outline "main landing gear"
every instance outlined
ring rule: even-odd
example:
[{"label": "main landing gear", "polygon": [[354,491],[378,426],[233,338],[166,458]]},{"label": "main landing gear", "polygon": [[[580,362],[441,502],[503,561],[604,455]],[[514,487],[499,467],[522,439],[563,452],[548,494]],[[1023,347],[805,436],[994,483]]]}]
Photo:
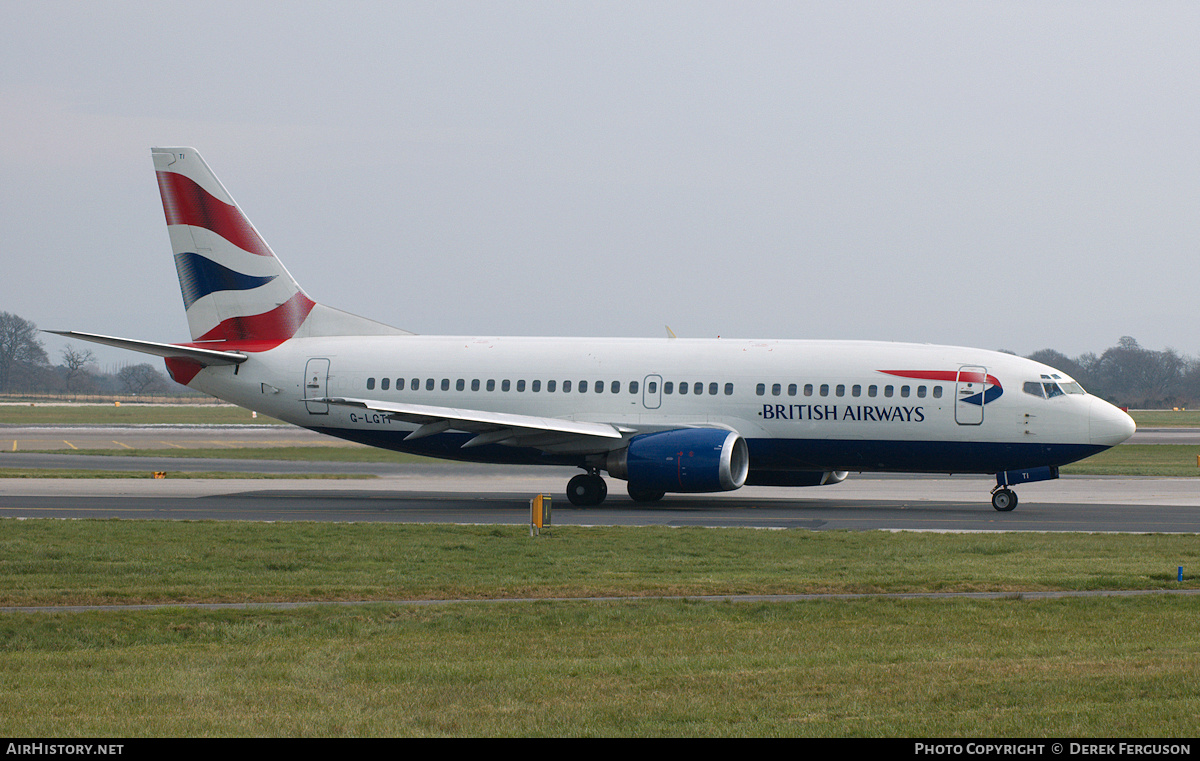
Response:
[{"label": "main landing gear", "polygon": [[567,498],[574,506],[585,507],[596,506],[603,502],[607,495],[607,484],[597,471],[594,470],[586,474],[580,474],[569,480],[567,487]]},{"label": "main landing gear", "polygon": [[[586,474],[580,474],[569,480],[567,487],[567,497],[573,505],[581,507],[589,507],[598,505],[604,501],[607,495],[607,486],[605,481],[599,474],[597,470]],[[641,490],[630,485],[628,491],[629,495],[635,502],[646,503],[659,501],[665,496],[665,492]]]},{"label": "main landing gear", "polygon": [[1018,500],[1016,493],[1009,488],[997,485],[993,490],[991,500],[995,510],[1003,512],[1011,511],[1017,506]]}]

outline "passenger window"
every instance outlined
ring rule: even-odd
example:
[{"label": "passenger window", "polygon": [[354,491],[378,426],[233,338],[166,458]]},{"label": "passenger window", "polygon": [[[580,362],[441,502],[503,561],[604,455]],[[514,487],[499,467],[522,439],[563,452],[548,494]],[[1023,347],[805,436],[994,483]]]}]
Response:
[{"label": "passenger window", "polygon": [[541,385],[541,380],[534,380],[531,384],[531,391],[536,393],[540,391]]},{"label": "passenger window", "polygon": [[684,395],[688,394],[689,390],[689,384],[686,382],[680,382],[678,389],[680,395]]},{"label": "passenger window", "polygon": [[552,393],[556,391],[556,380],[548,380],[547,383],[547,392]]},{"label": "passenger window", "polygon": [[888,385],[884,387],[884,396],[888,398],[892,397],[894,393],[894,389],[892,385]]},{"label": "passenger window", "polygon": [[477,392],[480,388],[480,379],[473,379],[471,383],[471,390]]},{"label": "passenger window", "polygon": [[657,393],[657,382],[653,381],[649,381],[647,389],[647,393],[652,394]]},{"label": "passenger window", "polygon": [[620,389],[620,382],[615,380],[611,382],[610,391],[611,393],[615,394],[619,393]]},{"label": "passenger window", "polygon": [[418,391],[420,388],[420,380],[417,378],[413,378],[411,382],[410,387],[412,391]]},{"label": "passenger window", "polygon": [[718,395],[718,384],[712,381],[709,385],[709,395]]},{"label": "passenger window", "polygon": [[578,393],[586,393],[588,390],[588,380],[581,380],[578,384]]},{"label": "passenger window", "polygon": [[829,384],[821,384],[820,389],[820,396],[824,397],[829,395]]},{"label": "passenger window", "polygon": [[906,385],[901,387],[900,392],[901,397],[906,398],[910,395],[910,387]]},{"label": "passenger window", "polygon": [[693,394],[698,395],[702,395],[704,392],[704,384],[701,382],[695,382],[693,386]]},{"label": "passenger window", "polygon": [[426,391],[433,391],[435,386],[435,379],[431,378],[426,379]]},{"label": "passenger window", "polygon": [[405,378],[396,378],[395,389],[399,391],[404,390],[405,386]]},{"label": "passenger window", "polygon": [[813,394],[814,388],[813,384],[805,384],[804,389],[804,396],[812,396]]},{"label": "passenger window", "polygon": [[631,381],[629,384],[629,392],[632,394],[637,394],[638,392],[639,385],[637,381]]},{"label": "passenger window", "polygon": [[380,382],[380,389],[385,391],[389,390],[390,382],[390,378],[382,378]]},{"label": "passenger window", "polygon": [[569,393],[572,389],[572,382],[569,380],[565,380],[562,385],[562,389],[564,393]]},{"label": "passenger window", "polygon": [[791,382],[788,386],[787,390],[788,396],[796,396],[798,389],[797,384]]},{"label": "passenger window", "polygon": [[450,386],[449,379],[442,379],[441,384],[441,391],[448,391]]},{"label": "passenger window", "polygon": [[765,393],[765,384],[759,383],[756,387],[756,394],[759,396],[763,396]]},{"label": "passenger window", "polygon": [[517,380],[516,389],[519,392],[524,392],[526,383],[524,379]]},{"label": "passenger window", "polygon": [[668,395],[673,393],[674,387],[673,382],[668,381],[663,383],[663,393]]},{"label": "passenger window", "polygon": [[917,389],[917,398],[924,398],[927,392],[927,388],[924,386],[918,386]]},{"label": "passenger window", "polygon": [[371,377],[367,379],[366,386],[367,390],[373,390],[375,387],[375,378]]},{"label": "passenger window", "polygon": [[456,382],[456,391],[465,391],[465,380],[460,378]]},{"label": "passenger window", "polygon": [[495,379],[488,379],[486,386],[486,390],[489,392],[493,392],[495,389]]},{"label": "passenger window", "polygon": [[505,379],[501,381],[501,392],[509,392],[511,387],[511,383],[509,379]]},{"label": "passenger window", "polygon": [[772,385],[772,396],[780,396],[782,391],[782,387],[780,383],[776,383]]},{"label": "passenger window", "polygon": [[861,394],[861,386],[856,384],[852,386],[851,393],[852,397],[859,397]]},{"label": "passenger window", "polygon": [[604,385],[603,381],[596,381],[593,386],[595,393],[604,393]]},{"label": "passenger window", "polygon": [[873,398],[877,396],[878,388],[876,385],[869,385],[867,392],[868,397],[872,397]]},{"label": "passenger window", "polygon": [[835,394],[837,397],[841,397],[845,395],[845,386],[842,384],[838,384],[835,390]]},{"label": "passenger window", "polygon": [[724,394],[728,396],[733,394],[733,389],[734,387],[732,383],[725,383],[724,388]]}]

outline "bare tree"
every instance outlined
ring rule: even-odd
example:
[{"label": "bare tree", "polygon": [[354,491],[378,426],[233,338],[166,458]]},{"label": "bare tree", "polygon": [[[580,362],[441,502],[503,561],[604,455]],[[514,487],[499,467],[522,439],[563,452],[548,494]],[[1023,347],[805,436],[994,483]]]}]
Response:
[{"label": "bare tree", "polygon": [[117,374],[117,377],[129,392],[135,395],[165,387],[165,379],[152,365],[145,363],[123,367]]},{"label": "bare tree", "polygon": [[0,392],[10,391],[14,382],[23,371],[31,371],[40,366],[48,366],[48,358],[42,345],[37,336],[37,329],[35,324],[16,315],[6,312],[0,312]]},{"label": "bare tree", "polygon": [[85,377],[89,374],[88,365],[95,365],[95,357],[92,351],[88,349],[80,350],[69,344],[61,353],[65,370],[65,385],[67,394],[72,393],[73,382],[78,378]]}]

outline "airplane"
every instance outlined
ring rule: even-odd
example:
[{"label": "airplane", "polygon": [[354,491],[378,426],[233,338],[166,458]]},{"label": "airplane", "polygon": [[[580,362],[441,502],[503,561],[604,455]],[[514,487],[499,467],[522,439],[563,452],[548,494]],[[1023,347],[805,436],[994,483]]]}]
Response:
[{"label": "airplane", "polygon": [[169,147],[151,150],[192,340],[171,344],[72,331],[49,332],[162,357],[173,381],[252,410],[321,433],[377,447],[445,459],[492,463],[568,465],[583,469],[567,483],[567,497],[577,507],[595,506],[606,500],[607,476],[624,481],[634,502],[655,502],[668,493],[716,493],[751,485],[816,486],[838,484],[851,472],[881,472],[996,475],[990,498],[994,509],[1007,513],[1018,505],[1014,485],[1057,478],[1060,467],[1119,444],[1135,433],[1131,416],[1089,393],[1058,369],[1006,353],[965,347],[866,341],[701,339],[661,338],[588,338],[419,335],[317,303],[299,286],[195,148]]}]

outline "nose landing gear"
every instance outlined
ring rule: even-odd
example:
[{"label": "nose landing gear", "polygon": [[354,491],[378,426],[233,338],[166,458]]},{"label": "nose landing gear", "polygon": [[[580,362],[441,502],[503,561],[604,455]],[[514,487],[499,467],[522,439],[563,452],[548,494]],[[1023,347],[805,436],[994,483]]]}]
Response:
[{"label": "nose landing gear", "polygon": [[1017,506],[1018,500],[1016,493],[1004,486],[997,485],[993,490],[991,499],[993,508],[998,511],[1005,512],[1011,511]]}]

